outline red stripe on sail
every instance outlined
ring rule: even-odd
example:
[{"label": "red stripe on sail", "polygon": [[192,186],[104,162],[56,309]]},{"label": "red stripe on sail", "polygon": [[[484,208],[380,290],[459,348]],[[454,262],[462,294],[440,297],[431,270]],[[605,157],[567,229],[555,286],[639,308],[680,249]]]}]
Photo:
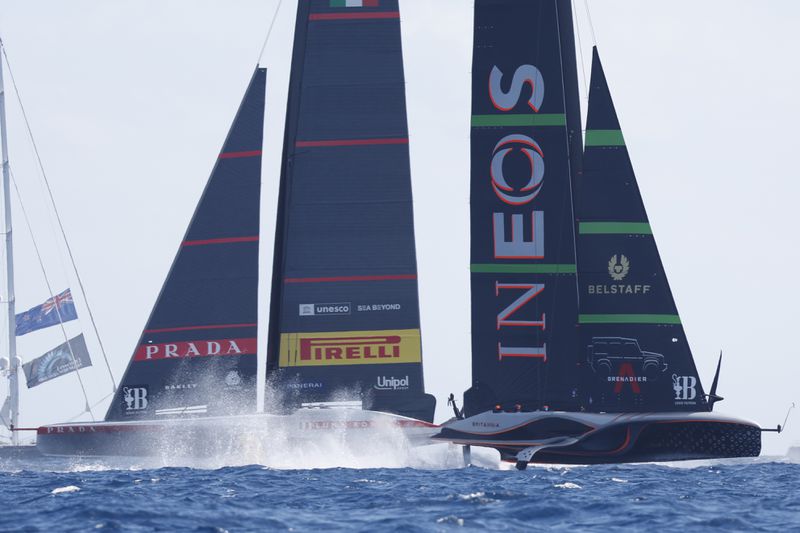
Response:
[{"label": "red stripe on sail", "polygon": [[309,15],[309,20],[335,20],[378,19],[400,19],[400,13],[396,11],[394,12],[380,12],[336,13],[314,13]]},{"label": "red stripe on sail", "polygon": [[219,153],[219,159],[244,158],[249,157],[262,156],[262,150],[253,150],[251,151],[243,151],[235,152]]},{"label": "red stripe on sail", "polygon": [[197,330],[224,329],[257,327],[257,323],[244,323],[242,324],[231,324],[213,325],[191,326],[164,328],[144,330],[144,333],[154,333],[173,332]]},{"label": "red stripe on sail", "polygon": [[246,242],[252,242],[260,240],[258,236],[248,236],[246,237],[233,237],[212,239],[198,240],[184,241],[181,246],[193,246],[215,244],[235,243]]},{"label": "red stripe on sail", "polygon": [[374,145],[395,145],[408,144],[409,142],[408,138],[377,138],[373,139],[356,139],[334,140],[306,141],[296,141],[296,147],[326,147],[349,146]]},{"label": "red stripe on sail", "polygon": [[362,276],[319,277],[313,278],[285,278],[283,283],[307,283],[330,282],[368,281],[401,280],[413,280],[417,279],[417,274],[403,274],[401,275],[384,275]]}]

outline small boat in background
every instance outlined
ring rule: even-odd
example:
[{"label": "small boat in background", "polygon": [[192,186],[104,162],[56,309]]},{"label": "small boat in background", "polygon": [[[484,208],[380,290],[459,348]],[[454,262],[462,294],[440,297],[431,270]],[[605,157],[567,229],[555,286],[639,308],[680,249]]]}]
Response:
[{"label": "small boat in background", "polygon": [[788,458],[794,461],[800,461],[800,445],[795,445],[790,447],[789,448],[786,454]]}]

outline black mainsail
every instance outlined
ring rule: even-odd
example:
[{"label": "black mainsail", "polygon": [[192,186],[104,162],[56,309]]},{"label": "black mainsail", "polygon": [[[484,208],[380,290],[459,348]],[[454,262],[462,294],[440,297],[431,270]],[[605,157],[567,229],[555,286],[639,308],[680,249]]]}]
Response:
[{"label": "black mainsail", "polygon": [[708,406],[684,331],[675,305],[641,196],[597,50],[593,53],[583,172],[577,184],[578,254],[580,297],[579,327],[581,347],[585,352],[584,391],[585,409],[600,411],[628,411],[707,410]]},{"label": "black mainsail", "polygon": [[171,268],[106,417],[109,421],[216,415],[256,411],[256,378],[259,205],[266,69],[257,67]]},{"label": "black mainsail", "polygon": [[471,225],[472,361],[473,385],[464,398],[468,416],[496,406],[520,405],[524,409],[575,409],[578,404],[579,378],[575,370],[579,362],[575,326],[577,313],[575,249],[571,183],[580,161],[580,122],[571,11],[569,0],[524,2],[509,0],[477,0],[475,6],[473,65],[471,159]]},{"label": "black mainsail", "polygon": [[332,0],[301,0],[298,5],[284,142],[274,259],[267,364],[268,385],[267,410],[281,410],[309,402],[364,399],[366,407],[432,421],[435,401],[424,393],[414,232],[399,11],[397,0],[366,0],[355,2]]}]

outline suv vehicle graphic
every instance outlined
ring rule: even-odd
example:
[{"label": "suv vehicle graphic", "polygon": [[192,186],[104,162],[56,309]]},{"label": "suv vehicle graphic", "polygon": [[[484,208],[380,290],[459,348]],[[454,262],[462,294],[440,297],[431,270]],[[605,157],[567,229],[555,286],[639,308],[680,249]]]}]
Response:
[{"label": "suv vehicle graphic", "polygon": [[604,375],[615,375],[622,363],[630,363],[634,369],[638,370],[639,374],[653,380],[667,369],[664,356],[660,354],[641,350],[637,339],[618,337],[592,337],[592,344],[587,346],[587,361],[594,372]]}]

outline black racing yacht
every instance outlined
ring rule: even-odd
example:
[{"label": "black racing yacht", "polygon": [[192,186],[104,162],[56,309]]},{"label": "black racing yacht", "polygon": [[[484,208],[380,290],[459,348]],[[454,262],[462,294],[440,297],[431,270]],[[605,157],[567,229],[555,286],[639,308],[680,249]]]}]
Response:
[{"label": "black racing yacht", "polygon": [[471,239],[472,387],[464,394],[464,407],[434,438],[464,445],[491,447],[522,469],[529,463],[608,463],[758,456],[761,446],[761,429],[754,423],[713,413],[719,367],[710,394],[705,393],[674,301],[647,216],[596,47],[593,53],[586,134],[582,136],[571,0],[475,0],[471,135]]}]

